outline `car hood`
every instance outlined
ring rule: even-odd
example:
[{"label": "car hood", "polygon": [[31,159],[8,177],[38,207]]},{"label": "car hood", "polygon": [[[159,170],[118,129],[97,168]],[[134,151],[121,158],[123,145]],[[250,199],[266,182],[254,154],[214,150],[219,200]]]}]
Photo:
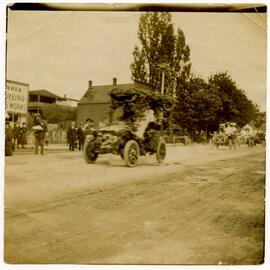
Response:
[{"label": "car hood", "polygon": [[120,134],[124,131],[131,131],[131,128],[126,123],[120,122],[117,124],[115,124],[107,126],[100,128],[99,127],[99,132],[101,133],[105,133]]}]

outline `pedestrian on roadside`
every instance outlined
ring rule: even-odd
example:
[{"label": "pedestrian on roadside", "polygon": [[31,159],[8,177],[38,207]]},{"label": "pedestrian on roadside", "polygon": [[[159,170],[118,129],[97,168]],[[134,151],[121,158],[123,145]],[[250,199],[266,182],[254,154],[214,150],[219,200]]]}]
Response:
[{"label": "pedestrian on roadside", "polygon": [[5,156],[12,156],[13,146],[13,131],[9,121],[6,121],[5,126]]},{"label": "pedestrian on roadside", "polygon": [[43,155],[44,155],[44,143],[45,137],[47,130],[47,124],[44,118],[39,115],[38,114],[35,118],[35,126],[33,127],[34,131],[35,141],[35,154],[37,155],[39,151],[39,145],[40,147],[40,154]]},{"label": "pedestrian on roadside", "polygon": [[77,132],[75,126],[75,122],[71,122],[71,126],[69,128],[67,132],[67,136],[69,144],[69,150],[74,151],[75,142],[77,137]]},{"label": "pedestrian on roadside", "polygon": [[84,140],[84,133],[83,126],[83,122],[80,122],[80,125],[77,130],[78,144],[79,142],[78,148],[79,146],[79,151],[82,150],[83,150]]},{"label": "pedestrian on roadside", "polygon": [[86,119],[86,123],[84,127],[84,140],[86,136],[87,135],[91,134],[92,135],[95,130],[94,125],[94,121],[92,119],[88,118]]},{"label": "pedestrian on roadside", "polygon": [[22,123],[22,127],[20,129],[20,140],[21,148],[24,149],[26,144],[27,144],[27,139],[26,134],[27,132],[26,123]]},{"label": "pedestrian on roadside", "polygon": [[19,147],[20,143],[20,129],[19,122],[15,122],[13,128],[13,150],[14,152],[16,147],[17,149],[21,147]]}]

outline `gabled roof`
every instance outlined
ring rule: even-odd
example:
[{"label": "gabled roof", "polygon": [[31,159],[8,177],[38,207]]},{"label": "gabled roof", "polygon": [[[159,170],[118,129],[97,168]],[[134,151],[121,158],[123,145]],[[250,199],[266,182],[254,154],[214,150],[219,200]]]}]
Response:
[{"label": "gabled roof", "polygon": [[87,90],[81,99],[80,98],[79,104],[86,104],[105,103],[111,103],[110,92],[114,89],[124,90],[129,89],[134,89],[139,87],[150,90],[151,88],[147,85],[139,82],[135,82],[135,83],[124,84],[110,85],[92,86],[92,87],[87,89]]},{"label": "gabled roof", "polygon": [[66,101],[72,101],[79,102],[79,100],[71,98],[64,97],[63,99]]},{"label": "gabled roof", "polygon": [[64,98],[57,95],[47,90],[43,89],[39,90],[33,90],[29,91],[29,95],[38,95],[46,97],[53,98],[60,100],[64,100]]}]

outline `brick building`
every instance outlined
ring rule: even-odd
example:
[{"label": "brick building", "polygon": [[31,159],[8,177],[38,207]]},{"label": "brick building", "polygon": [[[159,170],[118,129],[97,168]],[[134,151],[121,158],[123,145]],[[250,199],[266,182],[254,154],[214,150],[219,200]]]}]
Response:
[{"label": "brick building", "polygon": [[97,126],[100,122],[104,122],[106,120],[112,121],[112,117],[111,102],[109,93],[115,88],[120,89],[130,89],[139,87],[144,89],[151,90],[151,89],[148,85],[138,82],[131,83],[127,84],[117,84],[117,79],[113,77],[113,83],[110,85],[105,85],[93,86],[92,81],[89,81],[88,88],[83,96],[80,100],[78,104],[77,119],[77,123],[84,122],[87,118],[91,118]]}]

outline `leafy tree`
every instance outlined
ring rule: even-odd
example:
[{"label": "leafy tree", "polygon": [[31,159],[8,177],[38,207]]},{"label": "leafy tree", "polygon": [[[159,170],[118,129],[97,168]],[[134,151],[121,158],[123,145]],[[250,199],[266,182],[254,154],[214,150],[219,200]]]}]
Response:
[{"label": "leafy tree", "polygon": [[191,79],[181,84],[177,92],[177,102],[173,116],[174,122],[178,123],[181,127],[186,128],[190,134],[194,134],[195,131],[206,130],[211,132],[217,129],[220,123],[223,123],[228,121],[237,123],[241,127],[253,120],[257,119],[258,113],[258,109],[246,96],[243,90],[238,88],[227,72],[223,72],[210,76],[207,82],[195,75],[190,76]]},{"label": "leafy tree", "polygon": [[191,65],[189,59],[190,51],[189,47],[186,43],[184,34],[182,30],[178,29],[176,35],[174,32],[174,28],[171,22],[171,14],[167,12],[146,12],[140,16],[138,34],[138,38],[140,42],[140,46],[135,46],[133,53],[134,61],[130,66],[132,74],[132,79],[150,84],[156,91],[160,91],[161,87],[161,74],[163,67],[165,70],[165,93],[172,95],[174,92],[180,77],[184,80],[189,76]]},{"label": "leafy tree", "polygon": [[249,100],[243,90],[238,88],[235,83],[227,72],[218,73],[213,75],[208,78],[209,85],[216,89],[217,95],[221,98],[222,102],[222,106],[218,116],[218,121],[221,122],[232,121],[237,123],[240,127],[251,121],[256,119],[258,112],[258,108],[254,105],[252,101]]},{"label": "leafy tree", "polygon": [[173,117],[174,123],[178,123],[179,126],[187,130],[190,134],[194,134],[195,131],[206,130],[212,130],[216,128],[217,124],[217,119],[219,111],[222,106],[222,102],[220,98],[216,93],[215,89],[212,87],[200,77],[192,75],[189,81],[186,81],[181,87],[181,91],[177,91],[177,104],[175,105],[175,109],[173,113]]},{"label": "leafy tree", "polygon": [[258,112],[257,116],[253,123],[254,123],[254,126],[259,129],[266,130],[266,112]]},{"label": "leafy tree", "polygon": [[51,123],[56,124],[67,120],[74,121],[76,120],[77,114],[77,108],[74,108],[69,106],[54,104],[47,104],[49,105],[45,105],[42,109],[42,113],[45,117],[48,123]]}]

